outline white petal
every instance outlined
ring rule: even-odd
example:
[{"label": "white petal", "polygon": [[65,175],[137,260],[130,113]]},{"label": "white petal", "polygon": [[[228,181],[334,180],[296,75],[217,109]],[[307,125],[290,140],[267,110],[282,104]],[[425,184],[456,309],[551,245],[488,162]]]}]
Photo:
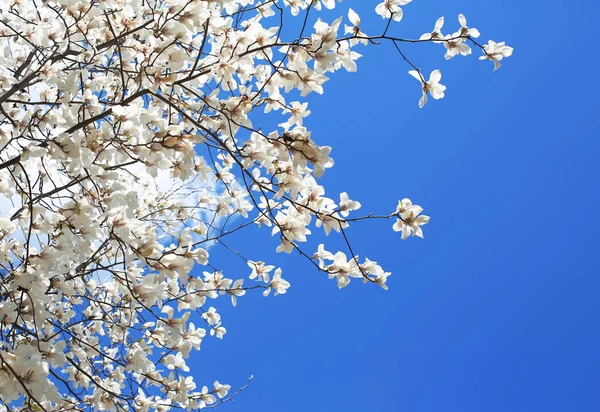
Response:
[{"label": "white petal", "polygon": [[445,86],[437,84],[430,92],[431,95],[435,100],[443,98],[445,94],[444,95]]},{"label": "white petal", "polygon": [[402,9],[398,9],[398,11],[394,13],[393,18],[394,21],[398,22],[402,20],[403,15],[403,11]]},{"label": "white petal", "polygon": [[408,226],[404,225],[402,229],[402,240],[404,240],[408,238],[410,236],[411,232],[410,228]]},{"label": "white petal", "polygon": [[408,72],[408,73],[420,82],[423,83],[423,80],[421,76],[418,71],[414,70],[412,70]]},{"label": "white petal", "polygon": [[421,228],[419,227],[417,227],[415,231],[414,229],[414,233],[413,236],[417,236],[418,237],[423,238],[423,232]]},{"label": "white petal", "polygon": [[361,21],[359,16],[351,7],[348,11],[348,17],[352,24],[357,27],[360,25],[360,21]]},{"label": "white petal", "polygon": [[419,226],[428,224],[430,220],[430,217],[426,215],[422,215],[417,218],[415,223]]},{"label": "white petal", "polygon": [[437,20],[435,24],[434,31],[439,32],[440,32],[444,24],[444,17],[442,16]]},{"label": "white petal", "polygon": [[430,78],[428,83],[431,85],[434,85],[439,83],[442,77],[441,71],[439,70],[435,70],[431,72]]}]

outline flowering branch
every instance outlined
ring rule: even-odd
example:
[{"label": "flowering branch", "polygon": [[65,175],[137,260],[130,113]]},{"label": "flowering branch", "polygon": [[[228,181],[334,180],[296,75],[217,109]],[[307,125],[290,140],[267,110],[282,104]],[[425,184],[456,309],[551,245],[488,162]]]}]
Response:
[{"label": "flowering branch", "polygon": [[[306,96],[313,92],[322,94],[330,75],[338,70],[357,71],[358,48],[392,44],[421,86],[420,108],[429,98],[444,98],[440,70],[433,70],[428,79],[403,50],[404,44],[439,43],[447,60],[481,50],[480,59],[493,61],[495,70],[514,50],[502,42],[479,43],[479,30],[469,27],[463,14],[458,16],[459,30],[443,35],[444,18],[437,19],[433,30],[416,39],[393,34],[409,0],[385,0],[374,9],[384,22],[379,35],[370,35],[353,9],[330,23],[323,20],[322,9],[335,9],[336,0],[46,0],[0,0],[0,205],[0,234],[0,410],[89,411],[209,409],[233,400],[252,380],[231,394],[226,384],[197,385],[196,381],[208,377],[191,375],[188,360],[208,336],[222,339],[227,332],[218,309],[224,300],[235,306],[248,292],[261,291],[264,296],[285,294],[291,285],[280,269],[231,246],[230,240],[250,227],[268,228],[277,253],[296,253],[343,288],[354,278],[386,288],[390,273],[369,258],[360,258],[351,241],[350,227],[359,221],[394,220],[390,225],[404,239],[423,236],[422,227],[430,221],[421,207],[404,197],[390,213],[355,215],[363,206],[346,192],[330,195],[318,181],[333,164],[332,149],[314,138],[303,122],[311,113]],[[315,230],[340,236],[344,250],[329,251],[323,243],[312,249],[306,246]],[[280,119],[276,128],[256,124],[258,111]],[[297,35],[287,39],[283,29],[290,15],[298,18]],[[223,254],[244,262],[242,274],[228,278],[225,273],[239,273],[231,259],[219,259]]]}]

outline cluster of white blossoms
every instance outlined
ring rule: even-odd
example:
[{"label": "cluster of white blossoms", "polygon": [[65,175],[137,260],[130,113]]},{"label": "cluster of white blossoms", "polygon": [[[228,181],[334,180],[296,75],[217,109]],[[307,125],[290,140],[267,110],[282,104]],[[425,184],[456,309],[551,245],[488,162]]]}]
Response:
[{"label": "cluster of white blossoms", "polygon": [[[215,382],[208,385],[197,384],[187,360],[208,335],[223,339],[226,329],[217,308],[223,296],[235,306],[246,293],[258,288],[266,296],[284,294],[290,286],[282,270],[230,247],[229,239],[251,226],[264,227],[276,240],[276,252],[299,253],[343,288],[354,278],[386,288],[388,273],[375,262],[354,254],[346,233],[352,223],[375,219],[395,219],[393,227],[402,237],[423,236],[421,227],[430,221],[419,206],[404,198],[392,214],[353,216],[362,205],[345,193],[329,197],[318,180],[333,164],[331,147],[317,143],[303,122],[311,114],[305,95],[324,92],[324,84],[335,70],[355,71],[360,54],[354,48],[388,43],[412,67],[410,73],[421,82],[421,107],[430,95],[437,100],[445,95],[440,70],[433,70],[428,81],[400,47],[410,43],[430,42],[443,44],[446,58],[469,54],[473,46],[497,67],[513,50],[503,43],[477,44],[478,33],[459,15],[460,28],[452,35],[442,35],[443,18],[437,22],[433,31],[414,41],[390,35],[410,0],[385,0],[374,9],[384,20],[378,34],[361,26],[360,16],[352,9],[330,22],[318,13],[335,8],[337,0],[0,0],[0,411],[95,411],[200,409],[231,400],[230,386]],[[313,231],[339,235],[348,248],[330,253],[320,244],[314,254],[304,246]],[[227,252],[246,261],[247,271],[228,278],[215,256]],[[255,110],[283,118],[274,130],[265,130],[252,121]],[[283,26],[291,18],[299,28],[295,39],[284,39]]]}]

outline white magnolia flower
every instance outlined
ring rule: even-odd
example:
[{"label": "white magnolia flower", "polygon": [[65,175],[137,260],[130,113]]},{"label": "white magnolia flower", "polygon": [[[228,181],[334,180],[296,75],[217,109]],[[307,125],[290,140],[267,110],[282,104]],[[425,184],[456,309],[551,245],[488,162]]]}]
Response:
[{"label": "white magnolia flower", "polygon": [[442,75],[440,71],[436,70],[432,71],[430,75],[430,79],[426,82],[420,72],[412,69],[409,73],[411,75],[416,79],[421,82],[422,86],[422,96],[419,102],[419,107],[422,108],[427,102],[427,97],[429,93],[435,100],[440,99],[444,97],[445,86],[439,83],[441,79]]},{"label": "white magnolia flower", "polygon": [[470,28],[467,26],[467,22],[466,18],[463,14],[459,14],[458,19],[459,23],[461,24],[461,28],[458,32],[454,33],[453,37],[471,37],[476,38],[480,37],[480,33],[478,29],[474,28]]},{"label": "white magnolia flower", "polygon": [[396,222],[393,226],[393,230],[397,232],[402,232],[402,238],[403,240],[411,236],[417,236],[423,238],[423,233],[421,227],[419,227],[429,223],[430,217],[425,215],[419,215],[423,209],[417,205],[413,205],[410,199],[404,199],[399,202],[395,213],[398,217]]},{"label": "white magnolia flower", "polygon": [[228,395],[227,394],[228,392],[231,388],[231,386],[227,384],[220,384],[219,381],[215,381],[214,384],[214,393],[216,393],[219,398],[223,398]]},{"label": "white magnolia flower", "polygon": [[220,315],[219,315],[214,307],[211,307],[201,315],[210,325],[215,325],[220,323],[221,319]]},{"label": "white magnolia flower", "polygon": [[313,258],[318,260],[319,262],[319,267],[321,268],[325,267],[324,260],[334,260],[334,255],[330,252],[325,250],[324,248],[324,244],[320,244],[318,247],[318,251],[313,255]]},{"label": "white magnolia flower", "polygon": [[234,282],[232,288],[228,289],[227,292],[231,297],[231,301],[233,306],[237,306],[237,296],[241,296],[245,295],[246,291],[243,288],[243,279],[239,279]]},{"label": "white magnolia flower", "polygon": [[190,370],[185,361],[183,357],[181,352],[177,352],[175,355],[171,354],[168,355],[163,359],[163,363],[167,366],[167,368],[172,370],[175,369],[180,369],[186,372]]},{"label": "white magnolia flower", "polygon": [[254,279],[258,278],[259,281],[269,282],[269,274],[271,270],[272,270],[276,267],[272,265],[265,265],[265,263],[261,261],[256,262],[248,260],[247,262],[248,266],[253,270],[249,277],[250,279]]},{"label": "white magnolia flower", "polygon": [[494,65],[494,71],[500,68],[501,66],[500,62],[503,58],[511,56],[513,52],[513,48],[506,45],[505,42],[501,42],[497,43],[490,40],[488,44],[484,45],[484,49],[485,55],[479,57],[479,60],[489,60],[493,61]]},{"label": "white magnolia flower", "polygon": [[424,33],[420,38],[420,40],[433,40],[434,43],[439,43],[444,39],[444,35],[440,32],[444,24],[444,18],[442,15],[436,22],[434,28],[432,32]]},{"label": "white magnolia flower", "polygon": [[263,293],[264,296],[268,296],[271,292],[271,288],[275,290],[275,297],[279,294],[285,294],[290,286],[290,283],[285,280],[281,278],[282,271],[279,267],[275,272],[271,281],[267,289]]},{"label": "white magnolia flower", "polygon": [[411,2],[413,0],[384,0],[382,3],[378,4],[375,10],[377,14],[386,19],[392,18],[393,20],[398,22],[402,20],[403,14],[403,10],[399,7],[405,5]]},{"label": "white magnolia flower", "polygon": [[340,213],[343,217],[347,217],[351,211],[357,210],[361,208],[361,204],[360,203],[356,201],[350,200],[347,193],[345,192],[344,192],[340,194]]},{"label": "white magnolia flower", "polygon": [[456,39],[452,39],[451,35],[447,35],[443,38],[447,41],[443,42],[445,49],[446,47],[446,52],[444,56],[446,60],[448,60],[454,57],[459,54],[465,56],[470,55],[472,52],[471,48],[462,38]]},{"label": "white magnolia flower", "polygon": [[210,335],[212,336],[214,335],[221,340],[226,332],[226,328],[219,324],[215,326],[210,330]]},{"label": "white magnolia flower", "polygon": [[368,36],[362,31],[360,26],[361,20],[359,15],[351,8],[348,11],[348,18],[352,25],[353,26],[345,25],[344,28],[345,34],[349,34],[356,37],[362,37],[362,39],[354,39],[350,40],[350,44],[353,45],[358,43],[362,43],[364,45],[368,45],[368,39],[364,38]]}]

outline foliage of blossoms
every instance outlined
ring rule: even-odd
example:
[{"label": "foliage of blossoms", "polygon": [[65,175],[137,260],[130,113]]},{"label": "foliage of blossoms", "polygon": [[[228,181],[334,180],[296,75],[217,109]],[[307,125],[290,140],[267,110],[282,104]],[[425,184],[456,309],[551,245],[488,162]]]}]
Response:
[{"label": "foliage of blossoms", "polygon": [[[383,19],[381,28],[362,28],[360,15],[351,9],[332,22],[321,18],[320,13],[337,5],[333,0],[0,0],[0,201],[0,250],[0,410],[70,411],[75,410],[115,411],[190,410],[215,406],[235,396],[229,385],[215,382],[197,383],[186,362],[206,338],[223,338],[227,331],[217,308],[223,297],[234,305],[249,291],[260,289],[265,296],[285,294],[290,285],[281,269],[229,247],[228,239],[245,228],[256,225],[278,240],[277,253],[299,253],[342,288],[354,278],[386,288],[390,273],[369,258],[359,259],[352,249],[346,232],[352,223],[373,219],[391,219],[400,237],[423,236],[422,228],[430,219],[408,199],[402,199],[391,214],[354,216],[362,206],[346,192],[329,197],[317,179],[333,164],[331,147],[317,143],[303,123],[310,112],[305,97],[312,92],[323,93],[326,81],[337,70],[355,71],[360,54],[355,49],[387,43],[406,61],[421,87],[419,106],[444,96],[440,70],[433,70],[428,80],[401,48],[406,43],[437,43],[446,59],[471,54],[473,46],[497,67],[513,50],[502,42],[478,43],[479,32],[460,14],[456,31],[443,35],[444,18],[437,19],[433,30],[413,40],[390,35],[403,17],[403,8],[411,0],[384,0],[374,10]],[[245,260],[249,271],[228,276],[210,256],[216,246]],[[347,248],[329,252],[323,243],[309,251],[305,244],[314,231],[341,236]],[[281,124],[268,131],[254,124],[252,113],[258,111],[280,117]],[[287,40],[282,27],[290,18],[298,27],[297,37]]]}]

